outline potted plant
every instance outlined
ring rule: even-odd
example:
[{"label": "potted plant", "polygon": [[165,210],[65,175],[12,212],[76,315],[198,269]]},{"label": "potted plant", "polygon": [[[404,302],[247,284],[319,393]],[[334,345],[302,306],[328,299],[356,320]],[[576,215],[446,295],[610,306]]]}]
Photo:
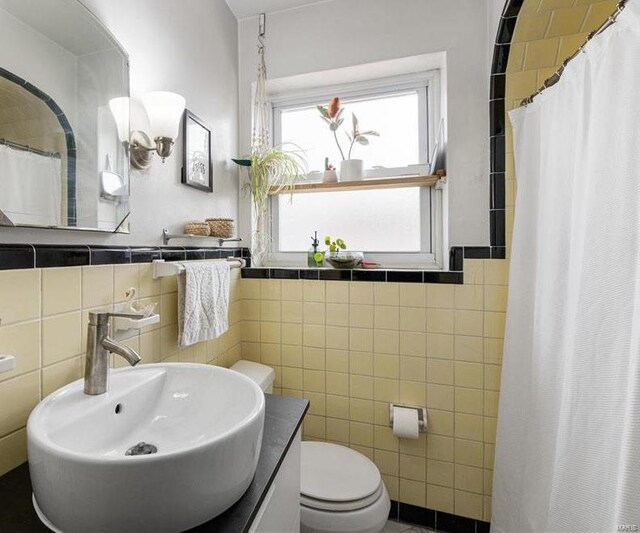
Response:
[{"label": "potted plant", "polygon": [[328,107],[318,105],[317,107],[323,120],[328,124],[329,128],[333,135],[342,159],[340,166],[340,179],[345,181],[362,179],[364,174],[363,161],[360,159],[352,159],[352,152],[355,144],[368,145],[370,136],[379,136],[378,132],[372,130],[364,131],[360,131],[359,124],[357,117],[352,112],[352,127],[351,132],[345,132],[349,142],[349,146],[346,157],[338,138],[337,133],[344,121],[343,113],[344,109],[340,105],[340,101],[339,97],[335,97],[330,100]]},{"label": "potted plant", "polygon": [[343,239],[339,238],[332,240],[330,236],[325,236],[325,243],[329,248],[329,254],[326,258],[327,262],[337,269],[348,269],[355,268],[362,263],[364,257],[362,252],[358,252],[346,251],[347,246]]},{"label": "potted plant", "polygon": [[269,249],[270,237],[267,230],[268,200],[269,194],[280,192],[285,189],[293,191],[293,187],[300,176],[306,175],[306,162],[297,146],[292,150],[286,150],[283,145],[278,145],[261,153],[253,155],[245,159],[232,159],[236,164],[247,167],[249,180],[243,187],[243,191],[250,193],[252,201],[252,210],[254,221],[252,244],[252,265],[259,266],[263,264]]},{"label": "potted plant", "polygon": [[325,183],[338,183],[338,178],[334,166],[329,162],[329,158],[327,156],[325,159],[325,169],[322,182]]}]

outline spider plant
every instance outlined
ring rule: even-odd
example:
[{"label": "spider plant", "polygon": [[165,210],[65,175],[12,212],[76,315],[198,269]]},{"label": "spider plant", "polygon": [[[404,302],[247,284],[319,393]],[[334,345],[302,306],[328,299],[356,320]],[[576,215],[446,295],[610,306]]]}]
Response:
[{"label": "spider plant", "polygon": [[295,149],[287,149],[285,145],[278,145],[264,153],[251,155],[248,159],[234,160],[238,164],[248,167],[249,182],[244,187],[251,195],[254,208],[259,211],[266,210],[268,197],[271,190],[277,193],[285,189],[292,191],[296,182],[306,174],[306,160],[302,155],[302,151],[295,145],[290,145]]},{"label": "spider plant", "polygon": [[266,218],[268,210],[268,198],[270,194],[277,193],[287,190],[293,192],[295,183],[306,174],[306,161],[300,148],[292,144],[280,144],[262,153],[254,154],[245,159],[233,160],[239,165],[248,167],[249,180],[243,187],[243,191],[250,192],[255,219],[252,255],[257,263],[261,263],[267,253],[270,237],[267,232]]}]

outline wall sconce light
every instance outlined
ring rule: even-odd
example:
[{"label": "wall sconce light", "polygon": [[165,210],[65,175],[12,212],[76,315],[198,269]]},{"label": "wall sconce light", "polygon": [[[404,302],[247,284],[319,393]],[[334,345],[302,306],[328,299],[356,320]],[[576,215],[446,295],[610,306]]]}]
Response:
[{"label": "wall sconce light", "polygon": [[159,91],[147,93],[143,96],[142,102],[148,116],[150,127],[150,135],[138,129],[129,134],[130,108],[129,98],[121,97],[110,100],[109,105],[116,123],[119,138],[127,150],[131,164],[135,169],[145,170],[150,167],[154,151],[160,156],[163,163],[171,154],[174,141],[178,136],[180,121],[186,105],[185,98],[175,93]]}]

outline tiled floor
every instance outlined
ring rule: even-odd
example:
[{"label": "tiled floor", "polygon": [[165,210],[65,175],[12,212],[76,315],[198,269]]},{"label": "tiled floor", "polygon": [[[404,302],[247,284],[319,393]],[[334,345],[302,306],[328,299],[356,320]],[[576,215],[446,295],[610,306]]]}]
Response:
[{"label": "tiled floor", "polygon": [[435,531],[428,529],[424,528],[414,525],[391,520],[388,520],[381,533],[425,533],[431,531]]}]

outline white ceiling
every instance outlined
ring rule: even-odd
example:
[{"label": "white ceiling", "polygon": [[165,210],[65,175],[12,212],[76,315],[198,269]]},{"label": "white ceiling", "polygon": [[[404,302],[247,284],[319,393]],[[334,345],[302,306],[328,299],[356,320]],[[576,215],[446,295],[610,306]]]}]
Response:
[{"label": "white ceiling", "polygon": [[323,2],[328,0],[225,0],[234,14],[239,19],[246,18],[258,15],[261,13],[269,13],[313,4]]}]

